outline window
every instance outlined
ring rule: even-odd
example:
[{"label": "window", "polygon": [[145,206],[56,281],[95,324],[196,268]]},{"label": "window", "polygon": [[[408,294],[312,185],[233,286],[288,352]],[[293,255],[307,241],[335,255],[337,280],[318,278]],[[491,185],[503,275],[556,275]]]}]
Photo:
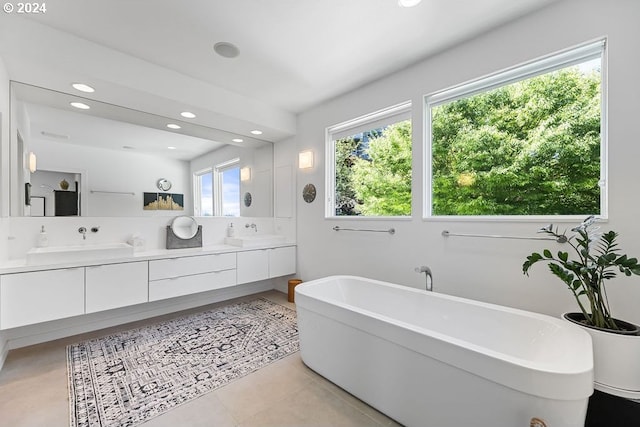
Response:
[{"label": "window", "polygon": [[194,214],[197,216],[240,216],[240,176],[239,159],[234,159],[229,161],[215,166],[215,168],[209,168],[194,173],[194,193],[196,196],[194,199]]},{"label": "window", "polygon": [[412,130],[410,117],[411,103],[407,102],[327,129],[327,183],[328,195],[326,209],[326,217],[378,217],[411,216]]},{"label": "window", "polygon": [[240,176],[239,159],[233,159],[233,160],[220,164],[215,167],[215,171],[214,182],[216,191],[214,192],[215,202],[214,204],[216,216],[230,216],[235,217],[240,216]]},{"label": "window", "polygon": [[425,216],[508,216],[589,215],[606,216],[606,183],[604,87],[604,41],[598,41],[554,55],[469,83],[425,97],[429,146],[425,151],[427,158]]},{"label": "window", "polygon": [[196,196],[194,199],[194,214],[197,216],[214,216],[213,201],[213,176],[212,169],[210,168],[194,173],[194,193]]}]

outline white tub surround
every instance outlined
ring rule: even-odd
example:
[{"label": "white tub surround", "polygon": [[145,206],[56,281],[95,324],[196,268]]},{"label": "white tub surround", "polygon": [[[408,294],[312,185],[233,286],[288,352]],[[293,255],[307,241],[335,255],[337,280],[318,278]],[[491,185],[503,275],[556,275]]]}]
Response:
[{"label": "white tub surround", "polygon": [[550,427],[580,427],[584,425],[588,400],[593,391],[593,364],[590,335],[562,320],[543,315],[352,276],[333,276],[304,283],[296,287],[296,295],[302,360],[312,369],[406,426],[434,425],[440,427],[469,425],[528,426],[536,417]]}]

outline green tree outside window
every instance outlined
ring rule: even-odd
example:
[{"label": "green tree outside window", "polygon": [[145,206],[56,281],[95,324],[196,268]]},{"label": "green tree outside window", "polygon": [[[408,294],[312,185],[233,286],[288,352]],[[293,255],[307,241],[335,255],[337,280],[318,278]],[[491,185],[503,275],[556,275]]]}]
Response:
[{"label": "green tree outside window", "polygon": [[598,69],[587,73],[574,66],[518,82],[432,108],[432,145],[433,215],[583,215],[600,213],[600,119],[601,115],[600,74]]},{"label": "green tree outside window", "polygon": [[336,141],[336,215],[341,216],[363,215],[370,216],[411,216],[411,161],[412,157],[411,122],[406,120],[379,129],[375,129],[345,138]]}]

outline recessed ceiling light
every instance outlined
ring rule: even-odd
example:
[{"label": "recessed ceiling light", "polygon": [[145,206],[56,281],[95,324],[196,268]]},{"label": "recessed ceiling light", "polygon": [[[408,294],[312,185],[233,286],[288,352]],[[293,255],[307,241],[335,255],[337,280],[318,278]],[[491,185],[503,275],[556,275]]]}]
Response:
[{"label": "recessed ceiling light", "polygon": [[171,129],[179,129],[182,127],[178,125],[173,123],[169,123],[171,124],[167,124],[166,126]]},{"label": "recessed ceiling light", "polygon": [[219,55],[226,58],[234,58],[239,55],[239,51],[238,47],[231,43],[227,42],[219,42],[214,45],[214,51]]},{"label": "recessed ceiling light", "polygon": [[263,132],[259,130],[253,130],[249,132],[253,133],[251,134],[257,135],[261,135]]},{"label": "recessed ceiling light", "polygon": [[193,113],[188,111],[185,111],[181,113],[182,118],[183,117],[192,119],[196,117],[197,116]]},{"label": "recessed ceiling light", "polygon": [[70,105],[76,108],[87,110],[85,109],[90,109],[90,106],[81,102],[71,102]]},{"label": "recessed ceiling light", "polygon": [[235,138],[233,139],[232,140],[232,141],[238,143],[243,142],[243,139],[239,138]]},{"label": "recessed ceiling light", "polygon": [[401,7],[407,8],[416,6],[417,5],[422,1],[420,0],[398,0],[398,5]]},{"label": "recessed ceiling light", "polygon": [[92,93],[96,90],[92,87],[83,83],[73,83],[72,86],[76,90],[88,93]]},{"label": "recessed ceiling light", "polygon": [[177,148],[173,146],[168,146],[167,149],[171,150],[175,150]]}]

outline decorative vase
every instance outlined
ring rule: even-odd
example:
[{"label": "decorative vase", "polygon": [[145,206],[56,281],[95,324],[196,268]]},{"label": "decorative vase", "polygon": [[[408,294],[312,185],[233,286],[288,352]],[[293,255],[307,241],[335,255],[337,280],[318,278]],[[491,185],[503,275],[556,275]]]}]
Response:
[{"label": "decorative vase", "polygon": [[629,323],[615,319],[613,320],[620,326],[632,328],[632,331],[618,331],[594,327],[583,323],[584,317],[582,313],[564,313],[563,318],[577,325],[590,334],[593,346],[594,372],[594,388],[605,393],[629,399],[640,399],[640,334],[640,327]]}]

